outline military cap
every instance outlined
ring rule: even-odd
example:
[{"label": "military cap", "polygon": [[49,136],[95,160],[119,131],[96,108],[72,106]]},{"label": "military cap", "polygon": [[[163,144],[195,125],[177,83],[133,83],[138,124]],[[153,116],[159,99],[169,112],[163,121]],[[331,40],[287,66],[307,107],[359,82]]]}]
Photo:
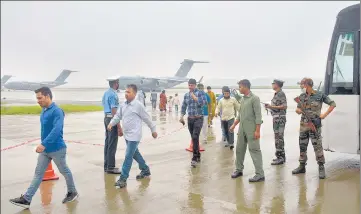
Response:
[{"label": "military cap", "polygon": [[226,92],[230,92],[230,90],[228,86],[223,86],[222,89],[222,93]]},{"label": "military cap", "polygon": [[272,83],[272,84],[276,84],[280,87],[284,87],[283,86],[284,81],[278,79],[274,79]]},{"label": "military cap", "polygon": [[313,80],[310,78],[304,77],[306,78],[303,78],[300,82],[296,83],[300,85],[302,84],[305,84],[310,86],[313,87]]}]

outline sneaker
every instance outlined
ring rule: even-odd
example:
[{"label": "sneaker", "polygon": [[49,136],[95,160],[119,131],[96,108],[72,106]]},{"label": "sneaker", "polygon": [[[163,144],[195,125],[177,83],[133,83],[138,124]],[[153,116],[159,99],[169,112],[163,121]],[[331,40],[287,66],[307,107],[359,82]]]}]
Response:
[{"label": "sneaker", "polygon": [[10,199],[9,201],[13,204],[24,208],[27,209],[30,207],[30,202],[26,200],[23,196],[22,194],[19,198]]},{"label": "sneaker", "polygon": [[118,186],[119,188],[123,188],[127,186],[127,184],[126,180],[124,180],[120,178],[119,179],[115,184],[115,186]]},{"label": "sneaker", "polygon": [[109,174],[121,174],[121,170],[118,168],[112,168],[114,169],[109,169],[105,171]]},{"label": "sneaker", "polygon": [[265,177],[257,174],[255,176],[249,179],[249,182],[260,182],[265,180]]},{"label": "sneaker", "polygon": [[73,201],[77,198],[78,198],[78,193],[76,192],[68,192],[64,199],[63,199],[62,203],[65,203]]},{"label": "sneaker", "polygon": [[151,174],[149,170],[143,170],[140,172],[141,173],[137,175],[136,178],[138,180],[142,179],[151,175]]},{"label": "sneaker", "polygon": [[236,171],[232,173],[231,178],[234,178],[232,179],[237,178],[239,178],[237,177],[243,176],[243,172],[239,171]]}]

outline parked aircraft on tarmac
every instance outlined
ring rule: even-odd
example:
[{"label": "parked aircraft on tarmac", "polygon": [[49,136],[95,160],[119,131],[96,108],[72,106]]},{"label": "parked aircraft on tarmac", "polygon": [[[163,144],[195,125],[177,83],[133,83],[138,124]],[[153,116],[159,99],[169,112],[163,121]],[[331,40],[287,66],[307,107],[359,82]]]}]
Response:
[{"label": "parked aircraft on tarmac", "polygon": [[63,85],[67,83],[65,81],[72,72],[76,72],[78,71],[64,70],[60,73],[60,74],[55,80],[55,81],[32,82],[24,81],[14,81],[8,82],[5,84],[4,85],[5,88],[13,90],[29,90],[33,91],[40,88],[45,86],[51,88],[61,85]]},{"label": "parked aircraft on tarmac", "polygon": [[13,76],[9,75],[4,75],[1,79],[1,90],[5,89],[4,88],[4,84]]},{"label": "parked aircraft on tarmac", "polygon": [[[155,77],[131,76],[120,76],[119,79],[119,89],[121,90],[125,90],[126,86],[129,84],[135,84],[139,87],[137,88],[145,92],[149,92],[153,90],[157,91],[158,92],[164,90],[162,89],[167,89],[188,81],[187,75],[191,69],[194,63],[208,63],[210,62],[202,61],[195,61],[188,59],[184,59],[180,67],[176,73],[175,76],[171,77],[158,77],[160,78]],[[199,80],[200,83],[203,78],[203,77]]]}]

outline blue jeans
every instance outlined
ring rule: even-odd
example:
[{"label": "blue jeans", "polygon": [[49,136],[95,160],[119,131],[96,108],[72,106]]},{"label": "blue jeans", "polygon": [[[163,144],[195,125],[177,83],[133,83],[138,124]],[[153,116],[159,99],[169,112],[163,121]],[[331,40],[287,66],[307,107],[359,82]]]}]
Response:
[{"label": "blue jeans", "polygon": [[120,180],[126,180],[128,179],[130,170],[132,166],[133,161],[133,157],[139,165],[139,169],[143,171],[145,171],[149,170],[149,168],[145,162],[145,161],[140,153],[138,149],[139,141],[130,141],[126,140],[127,147],[126,150],[125,157],[122,168],[121,175],[119,179]]},{"label": "blue jeans", "polygon": [[51,160],[55,163],[57,167],[60,172],[65,178],[67,186],[68,192],[77,192],[75,186],[72,174],[66,163],[66,148],[61,149],[55,152],[47,153],[43,152],[38,154],[38,160],[37,165],[35,170],[35,174],[30,186],[24,195],[24,197],[27,201],[31,202],[33,196],[34,196],[40,185],[44,176],[44,174]]}]

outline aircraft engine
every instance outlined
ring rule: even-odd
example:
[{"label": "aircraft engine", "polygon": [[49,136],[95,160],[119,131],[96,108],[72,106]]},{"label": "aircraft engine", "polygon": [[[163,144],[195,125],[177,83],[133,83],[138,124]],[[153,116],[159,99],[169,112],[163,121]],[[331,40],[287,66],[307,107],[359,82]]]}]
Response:
[{"label": "aircraft engine", "polygon": [[148,84],[152,83],[152,80],[145,79],[141,79],[140,82],[141,85],[146,84]]},{"label": "aircraft engine", "polygon": [[157,80],[156,84],[157,86],[164,85],[168,83],[168,81],[164,80]]}]

